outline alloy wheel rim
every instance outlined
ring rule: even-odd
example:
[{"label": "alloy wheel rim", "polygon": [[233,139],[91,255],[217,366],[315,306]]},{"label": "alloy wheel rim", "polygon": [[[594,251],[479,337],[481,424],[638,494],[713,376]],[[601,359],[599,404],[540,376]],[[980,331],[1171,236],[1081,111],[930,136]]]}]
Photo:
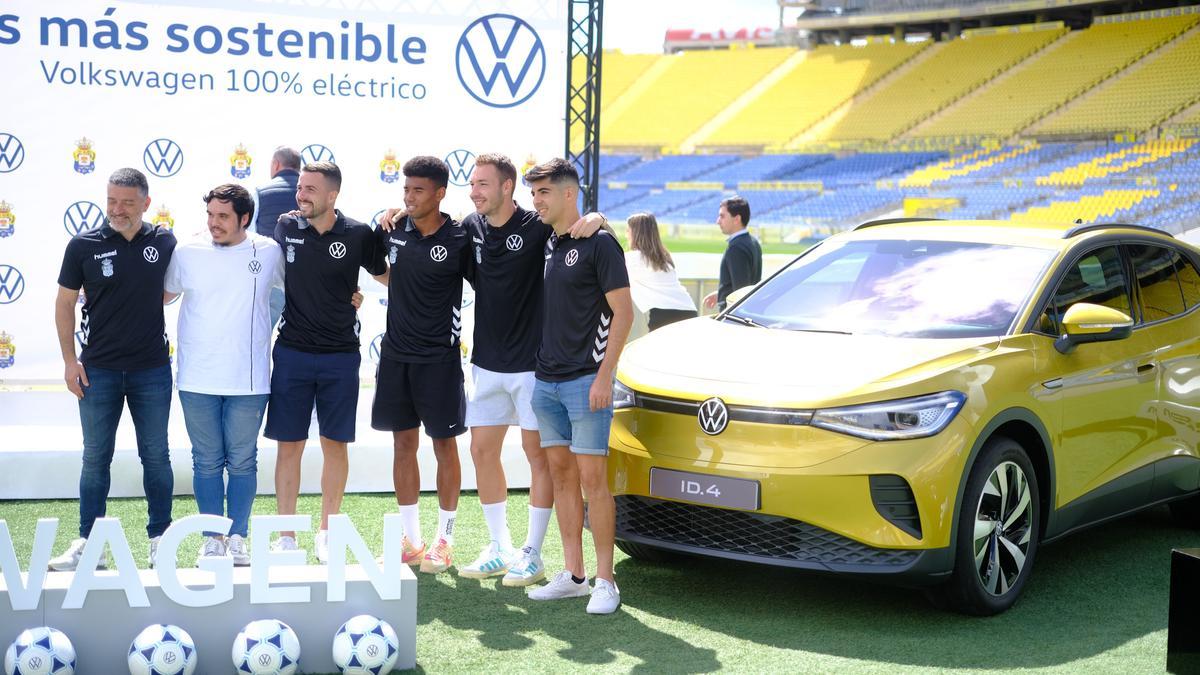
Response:
[{"label": "alloy wheel rim", "polygon": [[995,468],[986,481],[976,509],[974,528],[973,546],[975,569],[982,587],[991,595],[999,597],[1009,592],[1025,569],[1033,531],[1032,523],[1033,507],[1028,479],[1024,470],[1014,462],[1004,461]]}]

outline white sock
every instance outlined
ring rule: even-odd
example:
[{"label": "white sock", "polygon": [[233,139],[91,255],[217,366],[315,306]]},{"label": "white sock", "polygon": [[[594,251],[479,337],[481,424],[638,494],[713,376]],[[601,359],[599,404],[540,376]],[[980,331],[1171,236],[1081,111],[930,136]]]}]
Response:
[{"label": "white sock", "polygon": [[530,506],[528,508],[528,533],[524,546],[532,548],[536,552],[540,552],[542,548],[547,529],[553,510],[552,508],[545,508]]},{"label": "white sock", "polygon": [[452,545],[454,541],[453,531],[456,518],[456,510],[452,511],[443,510],[439,508],[439,520],[438,524],[437,537],[445,540],[447,543]]},{"label": "white sock", "polygon": [[481,505],[486,524],[492,541],[503,551],[511,550],[512,546],[506,513],[506,501]]},{"label": "white sock", "polygon": [[418,549],[423,545],[424,541],[421,535],[420,529],[418,504],[415,503],[410,505],[399,505],[399,511],[401,515],[404,535],[408,538],[411,544]]}]

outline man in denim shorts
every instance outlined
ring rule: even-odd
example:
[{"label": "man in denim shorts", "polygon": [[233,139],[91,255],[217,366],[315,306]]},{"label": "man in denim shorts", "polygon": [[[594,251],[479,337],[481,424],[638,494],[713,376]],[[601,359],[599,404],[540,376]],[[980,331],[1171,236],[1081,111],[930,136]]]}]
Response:
[{"label": "man in denim shorts", "polygon": [[[607,230],[585,239],[569,237],[568,228],[578,220],[579,175],[571,163],[556,158],[529,170],[524,177],[532,189],[534,206],[543,220],[556,231],[548,243],[545,269],[542,341],[538,352],[532,406],[537,417],[543,447],[547,450],[566,568],[548,584],[528,594],[531,599],[545,600],[592,595],[586,610],[593,614],[612,614],[621,602],[613,576],[615,505],[607,483],[608,438],[613,415],[612,388],[617,363],[632,324],[633,312],[624,254],[617,240]],[[588,497],[589,518],[597,559],[596,587],[590,590],[583,564],[582,547],[583,509],[581,487]]]}]

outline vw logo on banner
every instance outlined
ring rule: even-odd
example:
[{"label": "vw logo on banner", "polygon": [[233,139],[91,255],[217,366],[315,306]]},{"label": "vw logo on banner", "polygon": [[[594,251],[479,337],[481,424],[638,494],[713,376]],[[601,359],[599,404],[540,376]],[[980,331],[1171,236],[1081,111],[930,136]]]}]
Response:
[{"label": "vw logo on banner", "polygon": [[0,133],[0,173],[8,173],[15,170],[22,164],[25,157],[25,151],[22,143],[18,138],[11,134],[7,133]]},{"label": "vw logo on banner", "polygon": [[143,158],[146,169],[154,175],[160,177],[169,177],[175,175],[182,168],[184,159],[182,150],[178,144],[169,139],[160,138],[150,142],[145,148]]},{"label": "vw logo on banner", "polygon": [[95,203],[88,201],[78,201],[68,206],[63,216],[63,225],[68,234],[73,237],[83,231],[96,228],[103,224],[105,217],[104,210]]},{"label": "vw logo on banner", "polygon": [[369,356],[374,363],[379,364],[381,357],[381,351],[384,335],[382,332],[372,340],[369,346]]},{"label": "vw logo on banner", "polygon": [[302,165],[317,162],[325,162],[336,163],[334,154],[332,150],[325,146],[320,144],[311,144],[304,147],[301,153]]},{"label": "vw logo on banner", "polygon": [[709,435],[718,435],[726,428],[728,421],[728,411],[724,402],[720,398],[714,397],[708,399],[701,403],[697,414],[699,424],[704,432]]},{"label": "vw logo on banner", "polygon": [[470,182],[470,178],[474,168],[475,154],[467,150],[459,149],[449,153],[444,159],[449,168],[449,180],[451,184],[458,186],[467,186]]},{"label": "vw logo on banner", "polygon": [[22,274],[14,267],[4,264],[0,264],[0,305],[7,304],[11,304],[21,297],[25,289],[25,281]]},{"label": "vw logo on banner", "polygon": [[460,38],[456,52],[456,67],[460,82],[469,94],[480,102],[491,107],[504,108],[516,106],[528,100],[540,87],[546,71],[546,50],[538,34],[528,22],[509,14],[492,14],[480,18],[469,25]]}]

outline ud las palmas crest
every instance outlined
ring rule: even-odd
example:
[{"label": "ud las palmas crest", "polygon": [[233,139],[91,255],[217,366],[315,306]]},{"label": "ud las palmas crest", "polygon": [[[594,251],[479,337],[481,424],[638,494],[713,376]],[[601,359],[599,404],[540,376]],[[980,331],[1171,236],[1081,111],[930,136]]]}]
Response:
[{"label": "ud las palmas crest", "polygon": [[101,269],[103,277],[112,277],[114,273],[114,267],[113,263],[112,258],[104,258],[101,262]]},{"label": "ud las palmas crest", "polygon": [[174,224],[174,220],[167,205],[163,204],[158,210],[156,215],[152,221],[152,224],[173,230]]},{"label": "ud las palmas crest", "polygon": [[0,330],[0,368],[7,368],[15,364],[15,347],[12,336],[6,332]]},{"label": "ud las palmas crest", "polygon": [[96,155],[93,146],[93,142],[85,136],[76,142],[76,148],[73,153],[74,161],[74,170],[79,173],[85,175],[91,173],[95,168],[94,163]]},{"label": "ud las palmas crest", "polygon": [[12,205],[0,199],[0,238],[6,238],[12,235],[15,230],[15,224],[16,218],[12,211]]},{"label": "ud las palmas crest", "polygon": [[250,176],[252,159],[243,144],[239,143],[235,149],[234,154],[230,157],[231,167],[231,174],[239,180],[244,179]]},{"label": "ud las palmas crest", "polygon": [[386,183],[394,183],[399,179],[401,167],[398,161],[394,150],[388,149],[385,154],[384,158],[380,163],[380,179]]}]

